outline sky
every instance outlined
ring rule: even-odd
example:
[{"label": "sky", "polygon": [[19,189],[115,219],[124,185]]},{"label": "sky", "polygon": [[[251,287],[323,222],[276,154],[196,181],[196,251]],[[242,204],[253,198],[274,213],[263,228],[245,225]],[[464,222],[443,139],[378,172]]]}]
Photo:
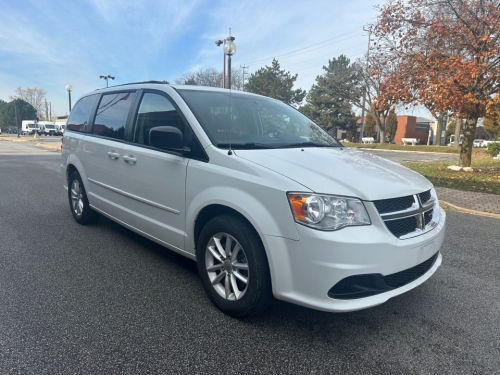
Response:
[{"label": "sky", "polygon": [[84,94],[107,85],[100,75],[110,75],[116,77],[108,83],[114,85],[152,80],[167,80],[171,82],[188,72],[209,68],[222,70],[223,48],[215,46],[215,40],[227,38],[230,30],[238,51],[232,58],[232,67],[248,66],[247,72],[251,73],[266,65],[270,66],[273,58],[277,58],[282,68],[298,76],[295,87],[309,90],[330,59],[343,53],[352,60],[363,57],[366,52],[368,37],[362,27],[376,21],[375,6],[383,0],[232,0],[148,0],[136,1],[86,0],[72,1],[50,0],[0,0],[0,99],[7,101],[17,87],[39,87],[47,92],[46,98],[52,105],[52,114],[56,116],[66,115],[68,111],[68,93],[65,85],[72,85],[72,104]]}]

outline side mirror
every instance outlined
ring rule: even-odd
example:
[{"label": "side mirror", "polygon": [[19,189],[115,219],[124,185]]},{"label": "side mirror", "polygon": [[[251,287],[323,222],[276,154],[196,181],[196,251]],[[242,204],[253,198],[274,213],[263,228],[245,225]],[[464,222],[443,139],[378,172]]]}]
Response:
[{"label": "side mirror", "polygon": [[154,147],[161,149],[176,151],[184,151],[184,140],[182,132],[178,128],[170,126],[161,126],[159,127],[155,127],[150,129],[149,136],[149,144]]}]

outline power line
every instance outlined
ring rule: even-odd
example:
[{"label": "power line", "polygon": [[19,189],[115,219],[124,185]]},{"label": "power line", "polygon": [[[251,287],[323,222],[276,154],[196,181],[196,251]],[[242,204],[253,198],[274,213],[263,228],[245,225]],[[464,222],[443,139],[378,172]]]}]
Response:
[{"label": "power line", "polygon": [[[307,77],[313,75],[320,75],[317,73],[311,73],[313,74],[302,75],[297,78],[302,78]],[[358,53],[351,56],[356,56],[362,54],[364,54],[364,52],[362,52]],[[320,66],[316,66],[312,67],[303,69],[301,70],[306,70],[307,69],[319,67]],[[294,72],[300,71],[300,70],[298,70]]]},{"label": "power line", "polygon": [[[331,56],[340,52],[364,45],[366,43],[361,43],[347,48],[330,53],[326,55],[321,56],[316,58],[311,59],[300,62],[295,63],[286,65],[287,66],[282,68],[286,69],[289,67],[311,61],[315,60],[329,56]],[[303,70],[305,69],[300,69]],[[296,70],[299,71],[301,70]]]},{"label": "power line", "polygon": [[[349,39],[357,36],[360,34],[355,34],[346,38],[338,40],[335,41],[322,46],[317,48],[309,49],[311,46],[305,51],[297,53],[291,54],[290,53],[284,55],[289,55],[290,56],[282,57],[283,55],[278,55],[271,58],[266,59],[258,61],[261,62],[268,61],[276,58],[279,57],[282,59],[286,59],[295,56],[299,55],[320,49],[324,48],[326,46],[338,43]],[[253,63],[248,63],[251,64]]]},{"label": "power line", "polygon": [[[275,58],[293,54],[296,52],[305,50],[315,46],[323,44],[332,40],[334,40],[353,33],[361,31],[360,30],[359,26],[358,28],[352,30],[338,35],[334,37],[325,40],[321,42],[317,43],[286,53],[280,55],[276,55],[273,57],[258,60],[250,62],[247,64],[252,64],[267,61]],[[345,40],[357,35],[354,35],[344,39],[342,40]],[[333,44],[339,42],[340,41],[336,41],[332,43],[329,44]],[[301,52],[303,53],[310,52],[308,51],[304,51],[306,52]],[[323,47],[318,47],[320,48],[315,48],[318,49]]]}]

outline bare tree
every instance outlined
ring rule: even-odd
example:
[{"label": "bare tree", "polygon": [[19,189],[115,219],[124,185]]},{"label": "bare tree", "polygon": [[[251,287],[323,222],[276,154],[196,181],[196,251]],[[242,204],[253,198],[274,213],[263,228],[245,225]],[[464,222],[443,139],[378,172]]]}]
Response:
[{"label": "bare tree", "polygon": [[[192,72],[188,72],[183,75],[179,78],[175,79],[175,84],[190,85],[195,85],[213,87],[221,87],[222,83],[222,71],[212,68],[207,68]],[[243,90],[243,77],[241,68],[231,69],[231,85],[232,89],[239,90]]]},{"label": "bare tree", "polygon": [[10,96],[10,100],[21,99],[27,102],[32,105],[36,112],[38,118],[43,118],[44,110],[44,104],[46,93],[46,91],[41,88],[36,87],[30,88],[31,87],[23,88],[20,85],[15,91],[16,95]]}]

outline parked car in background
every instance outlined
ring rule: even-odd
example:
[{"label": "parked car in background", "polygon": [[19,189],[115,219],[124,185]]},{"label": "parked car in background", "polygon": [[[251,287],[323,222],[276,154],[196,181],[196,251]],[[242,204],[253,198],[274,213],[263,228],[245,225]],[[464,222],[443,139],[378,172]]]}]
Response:
[{"label": "parked car in background", "polygon": [[8,126],[7,130],[7,134],[17,134],[17,127],[15,126]]},{"label": "parked car in background", "polygon": [[[454,143],[455,135],[451,135],[450,137],[450,141],[448,145],[449,146],[454,146]],[[461,134],[459,140],[459,145],[462,145],[463,139],[463,134]]]},{"label": "parked car in background", "polygon": [[[197,86],[174,86],[158,83],[142,83],[103,89],[86,94],[74,106],[69,117],[62,145],[61,175],[72,215],[80,225],[95,222],[101,214],[150,239],[197,262],[202,285],[213,304],[230,316],[245,317],[261,311],[272,301],[272,297],[323,311],[342,312],[358,310],[381,304],[420,285],[432,276],[442,262],[440,251],[445,235],[446,213],[440,208],[435,189],[426,178],[396,163],[343,145],[296,109],[277,100],[249,93]],[[425,289],[411,298],[424,298]]]},{"label": "parked car in background", "polygon": [[485,140],[479,139],[474,139],[473,143],[473,147],[478,148],[484,147],[483,146],[483,141]]},{"label": "parked car in background", "polygon": [[59,136],[64,134],[65,128],[65,124],[61,124],[55,123],[56,133],[57,134],[54,134]]},{"label": "parked car in background", "polygon": [[495,140],[484,140],[483,142],[483,146],[481,147],[487,148],[489,144],[496,143],[500,143],[500,137]]},{"label": "parked car in background", "polygon": [[48,134],[45,129],[45,125],[43,124],[38,124],[38,127],[37,132],[40,136],[44,136],[48,135]]},{"label": "parked car in background", "polygon": [[54,122],[46,121],[40,121],[38,122],[39,128],[39,134],[41,135],[52,136],[59,135],[59,131],[58,131]]}]

